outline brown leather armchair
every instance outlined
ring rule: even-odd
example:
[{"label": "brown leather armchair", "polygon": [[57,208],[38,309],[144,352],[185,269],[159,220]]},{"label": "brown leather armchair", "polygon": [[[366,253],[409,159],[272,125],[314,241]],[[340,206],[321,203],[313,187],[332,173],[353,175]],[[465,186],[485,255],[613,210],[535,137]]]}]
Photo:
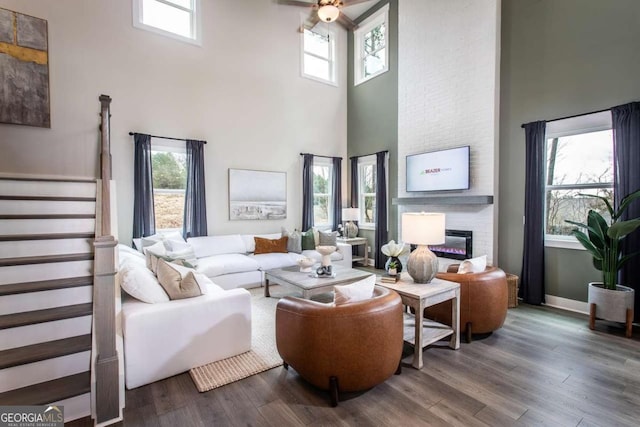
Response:
[{"label": "brown leather armchair", "polygon": [[285,370],[290,365],[307,381],[320,389],[329,390],[332,406],[336,406],[339,399],[339,392],[350,392],[367,390],[384,381],[399,370],[403,347],[403,309],[400,297],[395,291],[375,286],[373,299],[336,306],[286,296],[278,302],[276,312],[276,341],[278,351],[284,362]]},{"label": "brown leather armchair", "polygon": [[[500,268],[489,266],[482,273],[457,274],[458,264],[450,265],[446,273],[438,273],[436,277],[446,280],[460,283],[460,325],[466,335],[466,341],[471,342],[473,334],[489,333],[502,327],[507,314],[508,302],[508,291],[506,275]],[[447,324],[451,325],[451,300],[427,308],[424,313],[425,317]]]}]

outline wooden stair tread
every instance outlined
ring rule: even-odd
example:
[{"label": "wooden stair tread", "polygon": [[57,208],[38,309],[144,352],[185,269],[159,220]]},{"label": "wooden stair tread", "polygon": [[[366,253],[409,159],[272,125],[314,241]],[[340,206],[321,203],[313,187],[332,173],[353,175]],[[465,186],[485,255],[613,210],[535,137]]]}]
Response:
[{"label": "wooden stair tread", "polygon": [[4,285],[0,285],[0,296],[42,291],[62,289],[85,286],[89,286],[93,284],[93,276],[86,276],[84,277],[77,277],[57,279],[42,281],[18,283]]},{"label": "wooden stair tread", "polygon": [[77,336],[51,341],[0,351],[0,369],[4,369],[16,366],[40,361],[91,350],[92,344],[92,339],[90,334]]},{"label": "wooden stair tread", "polygon": [[96,214],[14,214],[8,215],[0,215],[0,220],[9,220],[32,219],[37,219],[35,220],[44,219],[94,219]]},{"label": "wooden stair tread", "polygon": [[56,182],[79,183],[96,183],[96,178],[80,178],[54,177],[36,177],[14,176],[8,176],[0,176],[0,181],[17,181],[40,182]]},{"label": "wooden stair tread", "polygon": [[68,376],[18,389],[0,393],[0,405],[4,406],[9,405],[41,405],[54,402],[84,394],[90,392],[91,384],[90,385],[91,376],[89,371],[77,374]]},{"label": "wooden stair tread", "polygon": [[12,195],[0,195],[0,200],[5,200],[28,201],[66,201],[89,202],[95,202],[97,198],[93,197],[86,197],[64,196],[34,196]]},{"label": "wooden stair tread", "polygon": [[28,257],[8,258],[0,259],[0,267],[9,266],[40,264],[49,263],[68,262],[75,261],[92,260],[95,254],[91,253],[81,253],[79,254],[74,254],[52,255]]},{"label": "wooden stair tread", "polygon": [[0,235],[0,242],[5,241],[22,241],[45,240],[79,239],[91,238],[91,239],[95,238],[95,232],[79,232],[77,233],[58,233],[36,234],[32,234]]},{"label": "wooden stair tread", "polygon": [[0,316],[0,329],[4,329],[52,321],[85,316],[93,314],[93,303],[84,303],[75,305],[63,306],[54,308],[17,313]]}]

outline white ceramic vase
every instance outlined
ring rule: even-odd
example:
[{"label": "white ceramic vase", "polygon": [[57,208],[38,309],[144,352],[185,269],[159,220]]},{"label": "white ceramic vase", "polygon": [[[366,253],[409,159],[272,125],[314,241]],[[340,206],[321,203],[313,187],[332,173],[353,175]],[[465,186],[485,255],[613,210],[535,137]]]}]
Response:
[{"label": "white ceramic vase", "polygon": [[321,264],[323,267],[330,266],[331,264],[331,257],[330,257],[333,252],[335,252],[336,248],[335,246],[316,246],[316,251],[320,253],[322,255]]}]

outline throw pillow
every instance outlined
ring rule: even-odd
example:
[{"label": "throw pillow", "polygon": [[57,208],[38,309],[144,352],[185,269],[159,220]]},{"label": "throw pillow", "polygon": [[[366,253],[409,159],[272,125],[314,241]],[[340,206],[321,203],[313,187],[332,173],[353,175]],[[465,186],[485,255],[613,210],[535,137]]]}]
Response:
[{"label": "throw pillow", "polygon": [[158,258],[166,256],[167,252],[165,246],[163,242],[158,242],[155,244],[142,249],[146,257],[146,267],[150,270],[155,274],[156,273]]},{"label": "throw pillow", "polygon": [[334,305],[338,305],[371,299],[373,295],[373,292],[376,280],[376,275],[372,275],[366,278],[348,285],[338,285],[334,286]]},{"label": "throw pillow", "polygon": [[337,231],[331,232],[321,232],[323,231],[319,232],[319,242],[318,246],[333,246],[337,247],[337,241],[338,233]]},{"label": "throw pillow", "polygon": [[465,260],[461,263],[458,270],[458,274],[479,273],[485,271],[487,264],[486,255],[482,256]]},{"label": "throw pillow", "polygon": [[316,244],[314,236],[314,232],[312,228],[302,233],[302,237],[301,242],[302,250],[315,250]]},{"label": "throw pillow", "polygon": [[297,230],[290,232],[286,229],[282,227],[282,235],[288,237],[287,244],[287,251],[300,254],[302,251],[302,233]]},{"label": "throw pillow", "polygon": [[168,295],[171,300],[184,299],[199,296],[203,294],[202,290],[193,270],[171,263],[159,258],[157,266],[157,275],[159,283]]},{"label": "throw pillow", "polygon": [[255,249],[254,254],[256,255],[260,254],[275,253],[287,253],[287,244],[288,238],[284,236],[278,239],[267,239],[258,237],[254,237],[255,243]]},{"label": "throw pillow", "polygon": [[151,304],[156,303],[169,302],[169,297],[160,285],[154,274],[147,267],[132,263],[127,263],[121,269],[119,273],[121,288],[129,295],[143,302]]}]

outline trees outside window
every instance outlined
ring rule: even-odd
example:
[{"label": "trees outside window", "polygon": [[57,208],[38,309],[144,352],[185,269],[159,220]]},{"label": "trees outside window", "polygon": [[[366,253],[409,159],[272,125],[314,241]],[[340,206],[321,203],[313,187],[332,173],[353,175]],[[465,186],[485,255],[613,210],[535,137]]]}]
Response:
[{"label": "trees outside window", "polygon": [[387,71],[388,71],[389,57],[388,47],[389,45],[388,17],[389,5],[387,4],[361,23],[359,28],[354,31],[354,84],[358,85]]},{"label": "trees outside window", "polygon": [[376,212],[376,167],[375,158],[372,160],[361,159],[358,166],[359,199],[360,215],[359,227],[363,228],[375,228]]},{"label": "trees outside window", "polygon": [[314,187],[313,191],[314,195],[314,226],[319,227],[331,226],[331,219],[333,214],[331,201],[332,183],[332,166],[330,163],[316,162],[313,167],[313,178]]},{"label": "trees outside window", "polygon": [[154,204],[156,229],[160,230],[173,229],[181,229],[183,226],[186,183],[186,154],[183,152],[161,151],[152,150],[152,174],[154,197]]}]

